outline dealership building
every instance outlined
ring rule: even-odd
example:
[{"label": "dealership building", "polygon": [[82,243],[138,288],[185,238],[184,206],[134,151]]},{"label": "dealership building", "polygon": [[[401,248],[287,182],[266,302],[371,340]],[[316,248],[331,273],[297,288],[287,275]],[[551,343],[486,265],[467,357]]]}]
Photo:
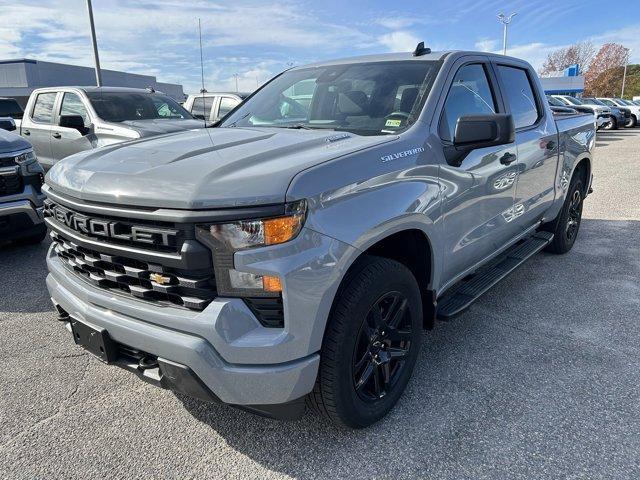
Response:
[{"label": "dealership building", "polygon": [[550,73],[541,78],[541,83],[546,94],[551,95],[560,95],[581,96],[584,91],[585,85],[584,77],[581,73],[578,65],[572,65],[563,71]]},{"label": "dealership building", "polygon": [[[95,70],[93,68],[29,59],[16,59],[14,60],[0,60],[0,97],[14,97],[24,107],[30,94],[34,89],[46,87],[71,86],[96,86]],[[178,101],[182,102],[185,97],[182,85],[158,82],[155,76],[136,74],[111,70],[101,69],[103,86],[111,86],[141,88],[151,88],[165,93]]]}]

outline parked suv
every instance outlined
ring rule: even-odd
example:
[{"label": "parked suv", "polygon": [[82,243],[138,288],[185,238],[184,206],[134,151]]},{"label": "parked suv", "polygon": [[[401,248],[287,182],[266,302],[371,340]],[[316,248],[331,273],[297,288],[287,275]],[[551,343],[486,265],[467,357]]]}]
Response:
[{"label": "parked suv", "polygon": [[60,160],[74,153],[139,138],[203,127],[202,122],[197,120],[173,99],[162,93],[151,90],[113,87],[58,87],[34,90],[29,98],[19,130],[21,135],[31,142],[43,167],[47,170]]},{"label": "parked suv", "polygon": [[611,113],[611,109],[607,106],[589,105],[585,104],[578,98],[567,95],[551,95],[551,97],[561,102],[565,105],[573,108],[578,107],[587,108],[592,110],[596,120],[597,129],[604,128],[609,128],[612,122]]},{"label": "parked suv", "polygon": [[286,71],[266,84],[215,127],[130,142],[92,153],[82,152],[51,168],[47,176],[45,217],[52,233],[47,282],[51,298],[76,343],[104,361],[126,369],[152,383],[209,401],[219,401],[279,418],[298,417],[307,405],[341,425],[364,427],[383,417],[396,403],[410,380],[423,340],[422,328],[432,328],[436,317],[449,320],[539,250],[567,253],[577,239],[584,199],[590,190],[595,128],[592,115],[552,116],[535,70],[525,61],[500,55],[470,52],[432,53],[421,44],[415,52],[379,55],[323,62]]},{"label": "parked suv", "polygon": [[629,108],[625,107],[611,106],[606,105],[605,103],[595,98],[589,97],[581,97],[580,100],[584,105],[606,107],[610,108],[611,112],[611,122],[604,129],[613,129],[624,128],[629,121],[631,116],[631,112]]},{"label": "parked suv", "polygon": [[15,99],[11,98],[0,97],[0,118],[12,118],[15,120],[21,120],[23,116],[23,109]]},{"label": "parked suv", "polygon": [[44,175],[30,144],[15,133],[8,132],[0,129],[0,246],[9,241],[18,241],[26,244],[37,243],[43,240],[46,234],[46,227],[43,220],[43,204],[44,196],[41,189]]},{"label": "parked suv", "polygon": [[638,125],[638,121],[640,118],[640,106],[633,105],[633,102],[618,98],[604,98],[598,97],[598,99],[604,103],[609,106],[621,107],[629,109],[631,114],[626,126],[632,128]]},{"label": "parked suv", "polygon": [[195,117],[210,122],[216,122],[220,120],[251,94],[249,93],[232,93],[222,92],[218,93],[210,92],[206,92],[195,95],[189,95],[183,106]]}]

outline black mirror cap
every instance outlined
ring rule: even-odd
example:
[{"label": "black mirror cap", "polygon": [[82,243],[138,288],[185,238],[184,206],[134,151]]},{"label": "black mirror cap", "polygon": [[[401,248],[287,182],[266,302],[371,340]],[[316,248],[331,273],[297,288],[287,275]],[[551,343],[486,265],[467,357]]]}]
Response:
[{"label": "black mirror cap", "polygon": [[87,133],[89,129],[85,126],[83,117],[79,115],[62,115],[59,120],[59,126],[68,128],[72,128],[78,130],[83,136]]},{"label": "black mirror cap", "polygon": [[515,142],[515,128],[512,115],[508,114],[491,114],[487,115],[476,115],[460,117],[457,122],[454,138],[454,145],[457,147],[471,147],[472,149],[506,144]]},{"label": "black mirror cap", "polygon": [[4,118],[0,119],[0,129],[1,129],[8,131],[14,131],[16,130],[16,126],[15,121],[11,118]]},{"label": "black mirror cap", "polygon": [[459,166],[470,151],[480,148],[509,144],[515,142],[515,126],[511,114],[488,114],[486,115],[476,115],[462,116],[457,120],[453,144],[444,147],[444,153],[448,163],[453,166]]}]

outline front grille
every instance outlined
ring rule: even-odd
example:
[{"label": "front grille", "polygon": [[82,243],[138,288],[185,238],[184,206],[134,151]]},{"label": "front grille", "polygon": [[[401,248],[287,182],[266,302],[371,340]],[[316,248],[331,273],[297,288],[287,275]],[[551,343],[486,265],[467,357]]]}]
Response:
[{"label": "front grille", "polygon": [[610,118],[610,114],[603,113],[605,114],[600,114],[599,113],[598,118]]},{"label": "front grille", "polygon": [[[184,242],[195,238],[193,225],[189,225],[167,222],[160,222],[138,219],[134,221],[97,214],[87,214],[69,209],[46,199],[44,203],[44,217],[73,230],[82,237],[123,246],[143,248],[148,251],[165,252],[179,252]],[[147,241],[135,240],[132,234],[133,229],[144,232]]]},{"label": "front grille", "polygon": [[216,296],[215,278],[212,268],[196,272],[186,272],[122,256],[106,254],[77,245],[56,232],[51,233],[57,255],[68,268],[83,277],[93,285],[109,290],[131,295],[141,299],[181,306],[195,310],[203,310]]},{"label": "front grille", "polygon": [[2,168],[16,166],[17,164],[15,160],[16,156],[10,156],[6,157],[0,157],[0,168]]},{"label": "front grille", "polygon": [[0,196],[7,195],[11,195],[16,194],[21,192],[23,188],[22,178],[17,171],[16,173],[6,174],[0,174]]}]

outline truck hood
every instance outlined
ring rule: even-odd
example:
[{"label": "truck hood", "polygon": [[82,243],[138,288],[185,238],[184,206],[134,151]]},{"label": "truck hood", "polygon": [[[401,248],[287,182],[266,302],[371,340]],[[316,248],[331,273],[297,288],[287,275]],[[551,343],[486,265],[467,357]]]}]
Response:
[{"label": "truck hood", "polygon": [[0,129],[0,154],[18,151],[27,149],[31,148],[31,144],[16,133]]},{"label": "truck hood", "polygon": [[132,206],[187,209],[202,209],[284,203],[288,186],[295,175],[304,169],[341,156],[393,140],[396,136],[360,136],[348,133],[318,130],[298,130],[278,128],[208,128],[188,131],[118,144],[70,156],[54,165],[47,175],[46,182],[55,191],[84,200]]},{"label": "truck hood", "polygon": [[146,120],[136,120],[120,122],[118,125],[125,125],[131,129],[139,133],[140,137],[145,137],[167,133],[170,133],[204,127],[204,123],[202,120],[192,119],[148,119]]}]

